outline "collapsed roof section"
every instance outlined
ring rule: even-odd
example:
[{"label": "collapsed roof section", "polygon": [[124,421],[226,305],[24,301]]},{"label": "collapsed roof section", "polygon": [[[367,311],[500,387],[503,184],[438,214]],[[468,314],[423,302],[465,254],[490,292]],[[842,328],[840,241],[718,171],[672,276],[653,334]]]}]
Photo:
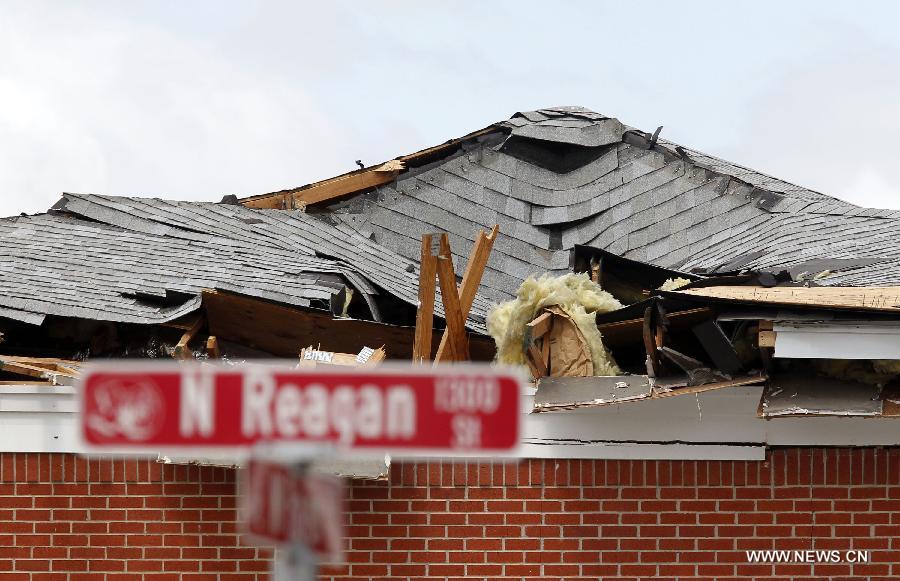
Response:
[{"label": "collapsed roof section", "polygon": [[[354,310],[364,318],[381,321],[382,299],[394,297],[414,307],[417,301],[418,266],[346,227],[326,224],[303,213],[248,209],[238,204],[178,202],[154,199],[65,194],[48,214],[0,219],[0,316],[39,325],[46,315],[128,323],[153,324],[174,320],[199,308],[202,289],[223,290],[291,306],[328,308],[332,299],[347,286],[362,296]],[[476,296],[468,322],[470,327],[481,332],[489,302]]]},{"label": "collapsed roof section", "polygon": [[[814,278],[819,285],[900,285],[900,211],[865,209],[702,153],[630,127],[615,119],[578,107],[557,107],[515,114],[512,118],[445,144],[377,166],[293,190],[248,198],[241,202],[251,207],[288,207],[304,204],[310,213],[371,238],[409,260],[418,258],[420,235],[437,230],[449,232],[454,248],[465,249],[478,229],[500,224],[500,233],[484,276],[482,294],[493,300],[508,300],[528,275],[567,272],[575,245],[590,245],[629,258],[672,269],[703,272],[726,272],[742,269],[788,271],[797,279]],[[461,252],[454,257],[459,264],[466,258]]]}]

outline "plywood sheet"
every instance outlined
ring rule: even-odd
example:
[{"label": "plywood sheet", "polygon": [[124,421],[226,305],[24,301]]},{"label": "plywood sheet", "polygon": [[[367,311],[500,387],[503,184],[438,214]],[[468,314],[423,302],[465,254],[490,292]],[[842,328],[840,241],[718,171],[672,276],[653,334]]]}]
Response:
[{"label": "plywood sheet", "polygon": [[847,309],[892,312],[900,312],[900,287],[773,287],[720,286],[670,291],[671,296],[686,296],[753,303],[787,305],[841,309]]}]

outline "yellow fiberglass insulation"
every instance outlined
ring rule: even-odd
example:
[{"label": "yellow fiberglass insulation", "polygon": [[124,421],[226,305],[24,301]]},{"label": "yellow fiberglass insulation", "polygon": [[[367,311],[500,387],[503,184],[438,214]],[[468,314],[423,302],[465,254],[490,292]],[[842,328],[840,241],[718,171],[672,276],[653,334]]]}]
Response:
[{"label": "yellow fiberglass insulation", "polygon": [[497,305],[488,313],[486,328],[497,344],[497,361],[501,363],[526,365],[523,349],[525,326],[534,319],[544,307],[556,305],[563,309],[573,319],[589,345],[595,375],[620,375],[621,371],[610,353],[603,344],[595,319],[595,313],[603,313],[622,308],[621,303],[589,278],[587,274],[568,274],[558,277],[543,275],[537,278],[530,277],[523,282],[517,293],[517,298]]},{"label": "yellow fiberglass insulation", "polygon": [[691,281],[685,278],[681,277],[675,278],[669,278],[660,286],[658,290],[665,291],[672,291],[677,290],[689,284]]}]

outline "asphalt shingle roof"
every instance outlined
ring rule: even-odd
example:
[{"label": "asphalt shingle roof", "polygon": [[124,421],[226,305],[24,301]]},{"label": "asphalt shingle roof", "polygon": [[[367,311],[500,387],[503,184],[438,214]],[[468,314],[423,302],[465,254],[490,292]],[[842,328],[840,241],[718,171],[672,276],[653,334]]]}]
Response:
[{"label": "asphalt shingle roof", "polygon": [[[483,282],[482,294],[496,301],[510,298],[526,276],[548,272],[559,274],[569,270],[571,250],[576,244],[593,245],[630,258],[670,268],[712,270],[731,264],[760,269],[793,268],[817,259],[827,259],[814,265],[833,272],[816,281],[821,284],[864,285],[900,285],[900,211],[866,209],[674,143],[624,125],[617,120],[579,107],[559,107],[519,113],[494,127],[506,137],[471,145],[463,153],[409,174],[401,174],[394,183],[330,207],[330,218],[369,235],[407,259],[416,260],[421,232],[448,230],[457,263],[462,266],[476,231],[500,223],[500,231]],[[573,155],[595,151],[582,166],[563,172],[517,154],[510,143],[527,141],[555,156],[563,145]]]}]

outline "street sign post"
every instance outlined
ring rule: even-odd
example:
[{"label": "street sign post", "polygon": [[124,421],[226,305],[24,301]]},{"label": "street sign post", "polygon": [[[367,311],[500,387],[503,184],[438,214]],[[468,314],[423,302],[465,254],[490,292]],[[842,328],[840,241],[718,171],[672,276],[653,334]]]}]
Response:
[{"label": "street sign post", "polygon": [[518,372],[477,365],[455,365],[442,368],[413,367],[299,368],[283,364],[248,364],[236,367],[185,362],[154,364],[123,363],[86,365],[77,387],[80,406],[80,435],[87,451],[133,454],[182,451],[221,451],[239,455],[262,449],[281,452],[281,463],[263,455],[249,459],[245,489],[245,520],[250,534],[277,547],[274,579],[315,578],[316,558],[334,558],[341,553],[342,489],[338,481],[308,473],[308,461],[317,451],[390,454],[396,456],[420,456],[513,455],[519,445],[521,376]]},{"label": "street sign post", "polygon": [[185,449],[215,449],[236,452],[258,443],[328,444],[358,453],[367,451],[405,455],[494,455],[514,452],[519,440],[521,379],[517,373],[480,366],[453,366],[441,369],[419,367],[391,368],[298,369],[272,364],[251,364],[235,367],[196,364],[122,365],[87,366],[78,388],[81,408],[81,436],[87,449],[105,452],[143,453]]},{"label": "street sign post", "polygon": [[302,543],[317,558],[334,561],[339,560],[342,550],[343,488],[339,479],[332,476],[310,473],[303,464],[290,464],[254,457],[248,463],[244,479],[243,510],[248,533],[265,543],[283,546]]}]

